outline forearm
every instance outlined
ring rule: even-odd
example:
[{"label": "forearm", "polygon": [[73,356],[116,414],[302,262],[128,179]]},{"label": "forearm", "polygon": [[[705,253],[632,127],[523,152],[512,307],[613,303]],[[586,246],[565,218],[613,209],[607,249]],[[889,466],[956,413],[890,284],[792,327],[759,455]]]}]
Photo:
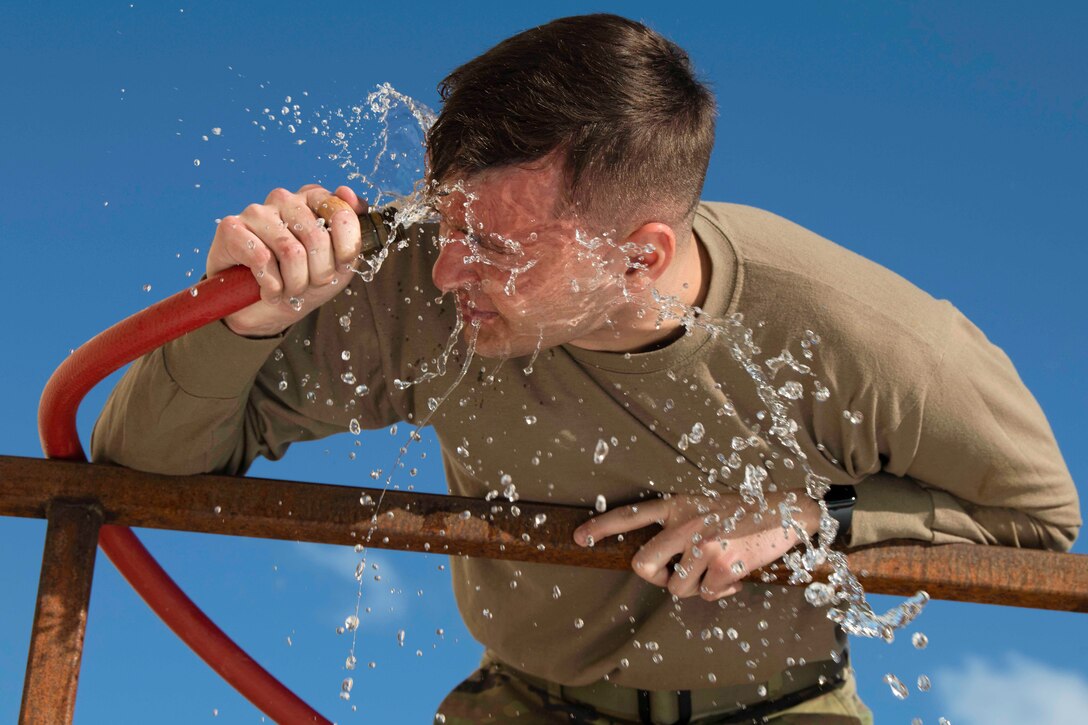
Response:
[{"label": "forearm", "polygon": [[96,426],[91,443],[92,458],[159,473],[182,474],[213,472],[242,473],[256,455],[273,453],[261,440],[252,393],[258,371],[279,341],[240,339],[217,322],[168,344],[135,362],[113,391]]},{"label": "forearm", "polygon": [[943,490],[927,487],[912,478],[879,473],[867,478],[857,486],[857,506],[854,513],[849,544],[853,546],[866,545],[890,539],[906,538],[938,544],[951,543],[973,543],[1066,551],[1072,546],[1081,525],[1077,495],[1071,481],[1056,481],[1045,493],[1027,500],[1005,500],[996,505],[984,505],[968,501]]}]

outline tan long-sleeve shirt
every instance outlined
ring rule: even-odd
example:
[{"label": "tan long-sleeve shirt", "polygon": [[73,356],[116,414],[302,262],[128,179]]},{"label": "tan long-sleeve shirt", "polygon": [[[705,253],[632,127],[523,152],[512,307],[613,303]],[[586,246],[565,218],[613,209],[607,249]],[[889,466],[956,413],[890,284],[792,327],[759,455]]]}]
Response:
[{"label": "tan long-sleeve shirt", "polygon": [[[771,213],[740,205],[702,204],[694,228],[712,263],[705,319],[720,322],[740,313],[758,351],[751,356],[776,390],[800,382],[802,397],[778,396],[797,425],[795,436],[806,465],[835,484],[858,484],[851,543],[857,545],[893,538],[1068,549],[1081,523],[1076,491],[1043,414],[1004,354],[948,302],[936,300],[893,273]],[[496,362],[476,359],[461,385],[430,420],[440,442],[451,493],[481,497],[511,480],[522,499],[591,506],[600,494],[613,506],[666,492],[698,493],[705,485],[735,487],[748,462],[764,466],[777,486],[803,489],[802,460],[769,437],[767,403],[733,355],[731,337],[700,327],[661,350],[628,355],[563,346],[543,351],[529,375],[514,361],[490,378]],[[144,357],[120,381],[94,433],[92,456],[144,470],[173,473],[243,472],[257,455],[278,459],[290,443],[344,432],[354,418],[366,429],[421,419],[453,375],[400,391],[392,381],[414,378],[443,348],[455,316],[451,305],[438,305],[430,278],[433,228],[419,227],[370,285],[361,281],[274,340],[246,340],[215,323]],[[765,681],[794,662],[825,659],[845,646],[840,632],[795,589],[754,585],[720,604],[672,597],[631,574],[477,559],[453,559],[451,567],[458,604],[471,632],[504,660],[531,673],[567,684],[584,684],[608,674],[615,682],[648,689],[684,689]],[[737,630],[737,639],[700,636],[716,627]],[[610,449],[600,464],[593,457],[602,439]]]}]

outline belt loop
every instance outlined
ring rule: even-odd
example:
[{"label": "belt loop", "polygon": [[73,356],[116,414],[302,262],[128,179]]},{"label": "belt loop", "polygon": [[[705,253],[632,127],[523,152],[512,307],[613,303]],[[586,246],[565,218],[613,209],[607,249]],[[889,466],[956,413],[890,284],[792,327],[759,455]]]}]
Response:
[{"label": "belt loop", "polygon": [[[689,725],[692,715],[692,700],[690,690],[677,690],[676,693],[678,709],[678,719],[671,725]],[[644,725],[654,725],[651,702],[652,693],[646,690],[638,689],[638,709],[640,722]],[[663,692],[653,694],[664,694]]]},{"label": "belt loop", "polygon": [[690,722],[692,715],[692,700],[690,690],[682,690],[677,692],[678,702],[678,710],[679,718],[676,722],[676,725],[686,725]]},{"label": "belt loop", "polygon": [[651,709],[650,691],[639,689],[637,690],[638,700],[638,711],[640,722],[644,725],[654,725]]}]

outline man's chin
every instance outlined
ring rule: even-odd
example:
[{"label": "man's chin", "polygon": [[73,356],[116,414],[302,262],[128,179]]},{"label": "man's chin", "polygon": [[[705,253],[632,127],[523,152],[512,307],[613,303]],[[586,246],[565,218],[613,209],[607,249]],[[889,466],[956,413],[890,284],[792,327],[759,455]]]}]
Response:
[{"label": "man's chin", "polygon": [[[495,331],[488,330],[485,325],[480,330],[476,338],[475,354],[483,358],[496,359],[516,358],[530,356],[540,348],[540,341],[538,337],[517,336],[512,339]],[[470,343],[475,332],[470,328],[465,330],[464,335],[465,342]]]}]

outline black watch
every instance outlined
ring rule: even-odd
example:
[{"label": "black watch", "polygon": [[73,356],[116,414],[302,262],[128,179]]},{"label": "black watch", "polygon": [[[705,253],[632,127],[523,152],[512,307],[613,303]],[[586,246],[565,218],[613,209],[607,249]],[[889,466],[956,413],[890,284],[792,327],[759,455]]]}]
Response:
[{"label": "black watch", "polygon": [[855,487],[851,485],[831,485],[824,499],[829,515],[839,523],[836,541],[845,542],[851,530],[852,517],[857,499]]}]

